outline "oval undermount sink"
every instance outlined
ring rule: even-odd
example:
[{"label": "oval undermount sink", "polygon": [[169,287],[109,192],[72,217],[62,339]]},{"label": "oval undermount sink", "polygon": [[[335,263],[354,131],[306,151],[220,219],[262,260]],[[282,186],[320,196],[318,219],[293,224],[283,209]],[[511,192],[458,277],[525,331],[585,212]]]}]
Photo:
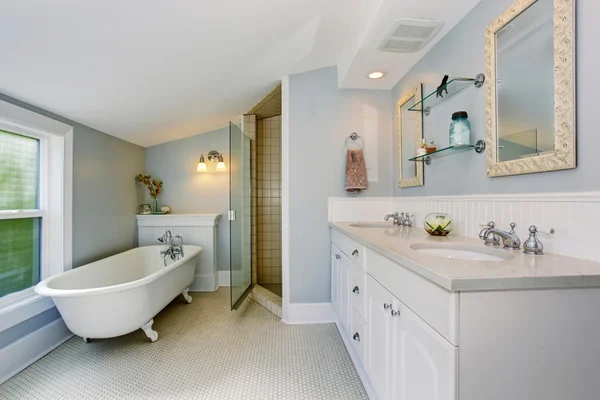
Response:
[{"label": "oval undermount sink", "polygon": [[439,257],[462,260],[477,261],[506,261],[512,259],[514,256],[503,251],[476,246],[445,243],[419,243],[410,245],[410,248],[418,252]]},{"label": "oval undermount sink", "polygon": [[355,224],[350,224],[351,227],[362,228],[381,228],[385,229],[389,228],[393,228],[395,227],[393,224],[389,223],[353,223]]}]

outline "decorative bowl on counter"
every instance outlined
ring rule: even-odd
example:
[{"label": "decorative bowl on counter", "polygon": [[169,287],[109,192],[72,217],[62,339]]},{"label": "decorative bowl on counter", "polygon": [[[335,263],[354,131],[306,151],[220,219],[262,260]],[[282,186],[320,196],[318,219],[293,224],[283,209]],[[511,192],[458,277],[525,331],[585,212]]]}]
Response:
[{"label": "decorative bowl on counter", "polygon": [[446,236],[451,232],[453,227],[452,223],[452,219],[447,214],[443,213],[429,213],[425,218],[424,223],[424,227],[427,232],[428,233],[433,236]]}]

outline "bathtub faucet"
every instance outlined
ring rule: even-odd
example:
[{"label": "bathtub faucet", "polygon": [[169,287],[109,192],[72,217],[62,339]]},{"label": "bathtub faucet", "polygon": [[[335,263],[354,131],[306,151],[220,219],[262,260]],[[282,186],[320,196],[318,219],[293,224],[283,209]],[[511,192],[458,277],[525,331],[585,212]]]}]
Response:
[{"label": "bathtub faucet", "polygon": [[164,243],[169,247],[170,247],[172,242],[172,234],[170,230],[167,230],[163,236],[157,239],[162,243]]},{"label": "bathtub faucet", "polygon": [[178,260],[182,257],[184,257],[183,244],[183,238],[179,235],[173,236],[170,230],[167,230],[164,235],[160,238],[158,238],[159,241],[167,245],[167,249],[160,252],[164,257],[164,263],[167,267],[167,258],[168,256],[174,261]]}]

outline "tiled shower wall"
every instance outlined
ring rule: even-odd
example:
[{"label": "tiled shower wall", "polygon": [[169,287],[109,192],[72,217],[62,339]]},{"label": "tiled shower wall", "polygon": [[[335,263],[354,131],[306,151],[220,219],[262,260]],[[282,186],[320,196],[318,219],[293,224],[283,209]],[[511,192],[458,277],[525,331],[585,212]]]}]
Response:
[{"label": "tiled shower wall", "polygon": [[257,130],[256,121],[256,115],[244,115],[243,120],[243,133],[250,138],[250,151],[251,169],[250,173],[251,191],[251,220],[249,225],[251,226],[251,281],[253,285],[258,284],[257,275],[257,207],[256,198],[257,194],[256,185],[256,128]]},{"label": "tiled shower wall", "polygon": [[281,126],[281,116],[277,116],[257,121],[256,160],[256,181],[257,193],[256,197],[257,215],[257,260],[257,276],[259,284],[281,284],[282,280],[281,247]]}]

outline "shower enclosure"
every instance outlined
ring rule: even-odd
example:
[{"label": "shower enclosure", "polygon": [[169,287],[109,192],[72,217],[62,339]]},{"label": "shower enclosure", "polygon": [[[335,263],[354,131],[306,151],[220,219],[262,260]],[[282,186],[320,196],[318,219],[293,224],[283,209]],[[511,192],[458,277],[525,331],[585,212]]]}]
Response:
[{"label": "shower enclosure", "polygon": [[228,214],[230,226],[230,262],[231,308],[236,310],[251,292],[252,299],[280,317],[282,313],[282,272],[281,181],[281,86],[279,85],[243,116],[241,128],[230,122],[230,210]]},{"label": "shower enclosure", "polygon": [[251,177],[251,153],[250,140],[236,124],[230,122],[229,130],[230,158],[230,205],[228,215],[230,227],[230,283],[231,309],[233,310],[239,307],[250,292],[252,287],[252,250],[251,246],[252,232],[251,200],[252,196]]}]

